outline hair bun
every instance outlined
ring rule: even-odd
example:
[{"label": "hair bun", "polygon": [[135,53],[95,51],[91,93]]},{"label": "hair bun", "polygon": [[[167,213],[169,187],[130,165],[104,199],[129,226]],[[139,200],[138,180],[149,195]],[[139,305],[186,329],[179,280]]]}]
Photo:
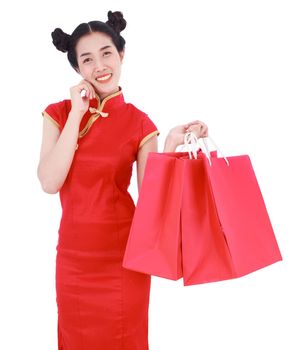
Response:
[{"label": "hair bun", "polygon": [[127,27],[126,26],[127,23],[123,16],[122,12],[118,11],[112,12],[113,11],[108,11],[108,22],[107,20],[106,24],[113,28],[116,33],[118,34]]},{"label": "hair bun", "polygon": [[53,41],[52,41],[54,45],[58,50],[63,52],[67,52],[69,48],[69,44],[71,35],[68,34],[63,32],[62,29],[58,28],[56,28],[51,34]]}]

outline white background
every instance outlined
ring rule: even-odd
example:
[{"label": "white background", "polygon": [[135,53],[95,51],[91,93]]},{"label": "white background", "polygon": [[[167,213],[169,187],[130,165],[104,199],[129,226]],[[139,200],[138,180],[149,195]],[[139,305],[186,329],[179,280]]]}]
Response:
[{"label": "white background", "polygon": [[[284,260],[247,276],[235,280],[183,287],[182,280],[173,281],[152,277],[152,283],[149,322],[149,336],[150,350],[249,350],[279,349],[294,350],[299,348],[298,329],[298,242],[298,130],[296,122],[298,118],[299,62],[298,38],[299,29],[297,1],[254,0],[248,1],[125,1],[31,1],[7,2],[1,12],[1,161],[0,321],[0,348],[4,350],[26,349],[35,350],[55,350],[56,345],[55,256],[61,210],[58,194],[50,195],[43,192],[36,175],[42,134],[42,112],[48,104],[69,97],[69,88],[82,79],[71,67],[65,54],[57,50],[52,43],[51,33],[57,26],[70,34],[79,23],[94,20],[107,21],[107,10],[122,11],[128,26],[122,33],[126,41],[126,53],[120,84],[123,88],[125,100],[132,103],[149,114],[160,130],[159,149],[162,153],[165,137],[171,127],[197,119],[207,122],[211,135],[226,155],[249,154],[259,182]],[[136,168],[129,189],[135,201],[137,197]]]}]

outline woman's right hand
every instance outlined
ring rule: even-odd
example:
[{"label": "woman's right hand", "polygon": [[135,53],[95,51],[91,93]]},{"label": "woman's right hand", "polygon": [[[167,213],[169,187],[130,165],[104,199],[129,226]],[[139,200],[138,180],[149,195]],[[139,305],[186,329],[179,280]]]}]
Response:
[{"label": "woman's right hand", "polygon": [[[96,97],[95,89],[91,83],[84,79],[78,84],[70,88],[71,102],[72,106],[71,108],[73,112],[78,113],[79,113],[82,118],[84,114],[85,114],[89,107],[89,103],[90,99],[92,99]],[[86,94],[82,98],[81,94],[82,90],[86,90]]]}]

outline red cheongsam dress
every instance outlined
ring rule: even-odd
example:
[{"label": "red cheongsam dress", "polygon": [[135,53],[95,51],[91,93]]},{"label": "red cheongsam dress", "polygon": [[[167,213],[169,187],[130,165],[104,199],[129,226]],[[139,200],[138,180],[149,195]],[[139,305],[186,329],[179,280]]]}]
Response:
[{"label": "red cheongsam dress", "polygon": [[[58,350],[148,350],[148,313],[151,276],[123,268],[122,261],[135,208],[134,201],[127,190],[130,183],[133,164],[137,157],[138,150],[150,138],[160,134],[152,120],[147,115],[132,104],[125,102],[122,89],[119,85],[118,91],[101,100],[98,96],[90,101],[90,107],[81,120],[76,151],[66,179],[59,193],[62,209],[62,214],[59,227],[56,260],[56,299],[58,311]],[[42,115],[48,118],[62,131],[67,120],[71,105],[71,100],[67,99],[47,106]]]}]

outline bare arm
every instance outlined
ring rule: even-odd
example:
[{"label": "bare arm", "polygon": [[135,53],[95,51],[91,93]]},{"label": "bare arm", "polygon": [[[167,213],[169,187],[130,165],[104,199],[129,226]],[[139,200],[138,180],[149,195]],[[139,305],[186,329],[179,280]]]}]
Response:
[{"label": "bare arm", "polygon": [[168,135],[165,140],[164,147],[163,153],[164,152],[175,152],[176,148],[178,145],[178,143],[174,140],[172,136]]},{"label": "bare arm", "polygon": [[144,174],[145,167],[147,158],[149,152],[157,152],[158,150],[158,144],[157,135],[155,135],[145,142],[139,149],[137,157],[137,178],[138,192],[139,194]]},{"label": "bare arm", "polygon": [[71,110],[68,116],[68,118],[61,133],[57,126],[47,118],[44,117],[43,124],[43,133],[39,164],[37,170],[37,175],[44,191],[51,194],[57,193],[63,184],[66,178],[72,162],[76,148],[81,117],[79,113],[76,113]]},{"label": "bare arm", "polygon": [[[57,125],[47,118],[44,117],[42,142],[40,154],[40,159],[37,171],[37,175],[44,191],[51,194],[54,194],[58,192],[62,186],[70,169],[77,146],[80,123],[89,106],[89,101],[91,98],[95,98],[95,91],[93,85],[84,78],[80,83],[70,88],[71,102],[72,107],[70,111],[66,122],[61,133]],[[86,92],[85,96],[81,96],[82,89]]]}]

